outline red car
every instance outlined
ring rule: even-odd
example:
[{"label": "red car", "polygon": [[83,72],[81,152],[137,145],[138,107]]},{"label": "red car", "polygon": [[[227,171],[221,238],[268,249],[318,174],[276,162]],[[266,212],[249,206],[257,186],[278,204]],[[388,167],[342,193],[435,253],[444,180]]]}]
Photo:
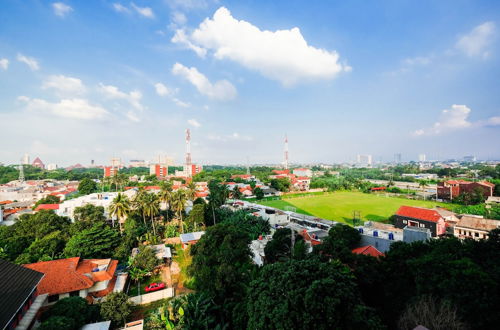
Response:
[{"label": "red car", "polygon": [[165,288],[165,283],[157,282],[159,283],[152,283],[145,287],[145,291],[147,292],[151,292],[163,289]]}]

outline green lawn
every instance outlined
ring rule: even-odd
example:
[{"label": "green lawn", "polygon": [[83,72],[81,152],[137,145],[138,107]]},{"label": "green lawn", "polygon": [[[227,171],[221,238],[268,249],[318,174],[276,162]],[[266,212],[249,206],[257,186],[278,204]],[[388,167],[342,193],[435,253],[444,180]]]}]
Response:
[{"label": "green lawn", "polygon": [[390,216],[394,214],[400,206],[405,205],[431,208],[437,206],[452,206],[448,204],[430,201],[412,200],[401,198],[386,197],[382,195],[371,194],[367,194],[359,192],[335,192],[331,194],[318,195],[307,197],[290,198],[285,200],[265,201],[259,202],[260,204],[283,209],[287,206],[291,206],[296,208],[296,212],[315,216],[339,222],[352,223],[353,211],[360,211],[361,221],[373,220],[372,221],[386,222]]},{"label": "green lawn", "polygon": [[[141,295],[146,294],[145,287],[152,283],[157,282],[162,282],[161,275],[162,274],[159,274],[144,278],[140,281],[140,293]],[[139,284],[134,281],[133,281],[130,286],[128,293],[129,296],[136,296],[138,295],[138,291],[137,287],[138,285]]]}]

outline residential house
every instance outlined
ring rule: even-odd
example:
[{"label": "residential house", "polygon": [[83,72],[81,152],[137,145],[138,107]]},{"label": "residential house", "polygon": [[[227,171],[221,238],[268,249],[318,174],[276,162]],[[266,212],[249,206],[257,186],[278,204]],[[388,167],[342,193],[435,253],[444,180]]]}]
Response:
[{"label": "residential house", "polygon": [[475,182],[460,180],[447,180],[449,181],[439,182],[437,186],[437,192],[438,198],[445,200],[452,200],[459,196],[460,194],[465,193],[471,193],[476,190],[481,190],[486,200],[489,196],[493,196],[493,193],[495,185],[487,181]]},{"label": "residential house", "polygon": [[384,256],[384,254],[374,247],[370,245],[366,245],[368,246],[363,246],[352,250],[352,253],[361,255],[365,255],[374,257],[378,258],[379,257]]},{"label": "residential house", "polygon": [[492,206],[496,206],[496,207],[500,206],[500,196],[490,196],[486,201],[486,208],[491,208]]},{"label": "residential house", "polygon": [[309,178],[313,176],[313,173],[311,169],[303,168],[298,168],[293,170],[293,174],[298,177],[309,177]]},{"label": "residential house", "polygon": [[483,239],[487,239],[490,231],[494,229],[500,228],[500,220],[485,219],[485,218],[479,216],[467,215],[463,215],[458,222],[454,227],[454,236],[460,239],[471,238],[477,240]]},{"label": "residential house", "polygon": [[394,216],[395,218],[395,227],[402,229],[406,227],[406,226],[411,227],[428,228],[431,232],[431,236],[434,237],[444,235],[446,232],[446,224],[445,220],[436,210],[417,207],[405,206],[401,206],[398,210]]},{"label": "residential house", "polygon": [[196,244],[201,237],[202,236],[203,236],[205,232],[204,231],[200,231],[198,232],[194,232],[182,234],[180,236],[182,247],[184,249],[185,249],[190,246]]},{"label": "residential house", "polygon": [[106,259],[82,259],[79,257],[72,258],[46,261],[23,265],[26,268],[45,274],[38,288],[40,294],[48,294],[47,304],[52,304],[63,298],[74,296],[78,296],[92,302],[96,299],[98,300],[114,290],[116,279],[115,272],[118,264],[118,260]]},{"label": "residential house", "polygon": [[[155,253],[157,258],[163,262],[165,263],[169,263],[172,259],[172,255],[171,248],[166,246],[165,244],[160,244],[156,245],[149,245],[148,247],[152,248]],[[131,256],[134,257],[138,254],[139,251],[138,248],[134,248],[133,247]]]},{"label": "residential house", "polygon": [[45,274],[0,259],[0,329],[30,329],[34,322],[40,308],[48,296],[39,293],[38,287]]}]

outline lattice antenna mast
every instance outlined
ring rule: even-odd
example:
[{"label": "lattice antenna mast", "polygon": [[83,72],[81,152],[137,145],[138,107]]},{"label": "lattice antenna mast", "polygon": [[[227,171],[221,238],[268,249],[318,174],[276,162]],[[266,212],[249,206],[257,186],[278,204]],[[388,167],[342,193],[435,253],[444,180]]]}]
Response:
[{"label": "lattice antenna mast", "polygon": [[289,159],[288,144],[288,140],[287,135],[285,135],[284,148],[284,169],[288,169],[289,163]]},{"label": "lattice antenna mast", "polygon": [[189,166],[192,164],[191,153],[190,141],[191,139],[190,135],[190,131],[188,128],[186,131],[186,165]]}]

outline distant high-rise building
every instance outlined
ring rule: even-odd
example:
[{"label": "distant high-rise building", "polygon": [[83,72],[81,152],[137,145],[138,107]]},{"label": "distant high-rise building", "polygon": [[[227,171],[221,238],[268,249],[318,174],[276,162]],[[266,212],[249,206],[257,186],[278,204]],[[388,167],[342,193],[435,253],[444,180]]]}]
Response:
[{"label": "distant high-rise building", "polygon": [[105,166],[104,169],[104,177],[111,177],[115,176],[118,173],[119,169],[118,167],[110,166]]},{"label": "distant high-rise building", "polygon": [[147,167],[147,162],[144,160],[130,160],[129,163],[130,167]]},{"label": "distant high-rise building", "polygon": [[357,161],[356,161],[359,166],[371,166],[372,164],[372,155],[362,155],[358,154],[357,157]]},{"label": "distant high-rise building", "polygon": [[288,144],[288,140],[287,135],[285,135],[284,146],[284,168],[285,170],[288,169],[289,165],[289,157]]},{"label": "distant high-rise building", "polygon": [[52,163],[47,165],[47,170],[51,171],[52,170],[56,170],[58,168],[57,165],[58,164]]},{"label": "distant high-rise building", "polygon": [[425,162],[426,160],[426,154],[419,154],[418,158],[419,162]]},{"label": "distant high-rise building", "polygon": [[401,163],[402,161],[402,157],[401,153],[398,153],[394,154],[394,162],[397,163]]},{"label": "distant high-rise building", "polygon": [[30,163],[30,158],[28,154],[26,153],[25,153],[22,159],[22,164],[25,165],[29,165]]},{"label": "distant high-rise building", "polygon": [[115,158],[111,158],[111,166],[114,167],[121,168],[122,166],[121,158],[117,157],[113,157]]}]

